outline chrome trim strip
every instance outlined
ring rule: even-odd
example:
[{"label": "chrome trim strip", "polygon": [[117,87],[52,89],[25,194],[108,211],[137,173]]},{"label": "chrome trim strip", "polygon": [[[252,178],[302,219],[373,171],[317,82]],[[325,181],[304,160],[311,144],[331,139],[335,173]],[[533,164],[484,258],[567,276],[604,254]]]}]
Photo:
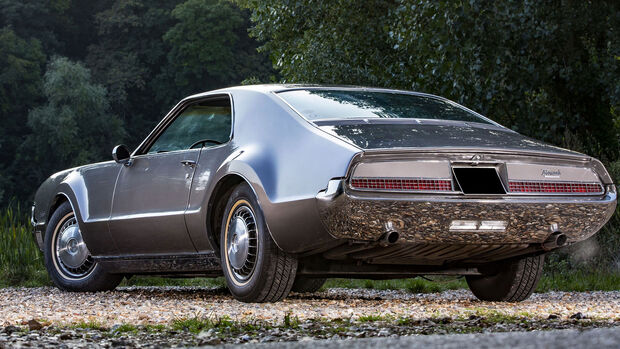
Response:
[{"label": "chrome trim strip", "polygon": [[203,101],[219,97],[228,96],[231,104],[231,128],[229,140],[221,145],[225,145],[230,143],[234,136],[235,115],[234,100],[231,92],[214,92],[212,93],[201,94],[188,97],[182,100],[173,107],[146,137],[135,149],[130,158],[133,158],[138,155],[144,155],[149,154],[143,152],[144,148],[149,148],[152,144],[159,136],[176,118],[185,107],[194,103]]},{"label": "chrome trim strip", "polygon": [[35,214],[35,205],[32,205],[31,207],[31,211],[30,222],[33,227],[37,226],[36,225]]}]

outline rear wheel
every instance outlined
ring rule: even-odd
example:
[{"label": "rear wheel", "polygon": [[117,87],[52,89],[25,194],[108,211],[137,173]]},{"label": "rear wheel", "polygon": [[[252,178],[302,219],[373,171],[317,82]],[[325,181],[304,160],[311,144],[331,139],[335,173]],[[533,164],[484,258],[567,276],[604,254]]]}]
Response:
[{"label": "rear wheel", "polygon": [[242,183],[233,190],[229,198],[223,217],[220,240],[221,250],[221,262],[228,287],[235,298],[244,302],[273,302],[278,301],[286,297],[290,291],[294,281],[297,268],[297,259],[292,255],[280,250],[272,239],[255,196],[248,184]]},{"label": "rear wheel", "polygon": [[470,289],[477,298],[484,301],[494,301],[519,302],[529,298],[535,289],[542,273],[544,261],[544,255],[529,257],[507,262],[501,265],[500,270],[492,275],[478,276],[467,276],[466,279]]},{"label": "rear wheel", "polygon": [[325,284],[326,280],[325,278],[315,278],[297,277],[292,287],[292,292],[305,293],[313,293],[317,291]]},{"label": "rear wheel", "polygon": [[84,241],[74,213],[69,202],[63,202],[51,216],[46,232],[44,242],[44,262],[51,279],[58,288],[68,291],[101,291],[114,289],[122,281],[122,276],[105,273],[93,259]]}]

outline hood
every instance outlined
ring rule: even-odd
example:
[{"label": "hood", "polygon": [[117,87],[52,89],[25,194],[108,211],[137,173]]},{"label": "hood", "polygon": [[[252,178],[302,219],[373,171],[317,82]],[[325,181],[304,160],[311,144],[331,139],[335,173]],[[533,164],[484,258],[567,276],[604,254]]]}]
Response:
[{"label": "hood", "polygon": [[544,143],[521,135],[511,130],[497,125],[437,120],[408,120],[404,121],[386,120],[367,120],[352,120],[318,121],[314,123],[323,130],[363,149],[418,148],[483,148],[518,151],[540,152],[565,155],[584,155]]}]

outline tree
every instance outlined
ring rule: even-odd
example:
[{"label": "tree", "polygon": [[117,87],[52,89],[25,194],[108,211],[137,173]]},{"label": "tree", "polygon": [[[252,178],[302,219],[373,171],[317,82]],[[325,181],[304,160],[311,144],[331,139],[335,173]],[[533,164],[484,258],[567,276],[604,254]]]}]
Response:
[{"label": "tree", "polygon": [[[142,0],[116,0],[110,7],[96,15],[98,40],[89,46],[85,64],[92,70],[94,80],[108,88],[112,111],[121,117],[130,131],[128,135],[128,145],[135,146],[161,118],[164,113],[171,108],[170,102],[158,99],[155,90],[161,88],[154,80],[160,75],[162,69],[167,63],[167,54],[170,48],[161,38],[174,23],[170,13],[180,0],[158,0],[146,2]],[[170,85],[163,81],[166,86]]]},{"label": "tree", "polygon": [[266,80],[273,73],[267,55],[256,53],[257,42],[248,36],[249,14],[227,1],[196,1],[160,0],[148,2],[141,0],[116,0],[112,6],[96,16],[99,39],[96,44],[90,45],[86,63],[92,70],[95,81],[103,84],[108,90],[113,111],[122,118],[131,132],[128,139],[130,145],[136,145],[161,118],[179,99],[191,94],[239,83],[245,78],[253,76]]},{"label": "tree", "polygon": [[251,10],[254,26],[250,33],[264,43],[261,49],[270,52],[272,61],[285,81],[338,84],[359,84],[410,89],[442,95],[462,103],[520,132],[558,144],[566,143],[565,135],[577,135],[587,147],[590,154],[611,159],[618,159],[620,146],[620,83],[620,6],[617,1],[525,1],[521,2],[480,0],[462,1],[400,0],[393,1],[381,0],[363,1],[343,0],[324,2],[313,0],[280,1],[272,0],[235,0],[238,4]]},{"label": "tree", "polygon": [[[173,82],[178,94],[185,95],[236,84],[249,77],[255,77],[266,80],[272,74],[267,56],[257,52],[257,42],[248,36],[247,29],[250,25],[248,15],[229,1],[221,0],[188,0],[176,7],[171,13],[177,22],[163,37],[164,41],[170,45],[170,51],[168,55],[168,63],[162,79]],[[160,94],[161,98],[179,98],[166,92]]]},{"label": "tree", "polygon": [[13,193],[12,186],[14,176],[10,167],[24,136],[24,126],[26,122],[28,109],[33,103],[38,103],[41,97],[40,84],[45,58],[39,41],[34,39],[26,40],[19,37],[12,30],[5,28],[0,30],[0,162],[0,204],[9,199],[8,194]]},{"label": "tree", "polygon": [[19,156],[16,160],[22,166],[15,166],[15,170],[20,172],[20,178],[31,183],[39,183],[56,171],[88,163],[110,159],[111,148],[122,141],[124,134],[122,121],[116,116],[109,114],[109,105],[106,95],[106,90],[103,86],[92,83],[90,73],[82,64],[72,62],[63,57],[55,57],[49,64],[43,80],[43,92],[47,101],[45,105],[32,109],[28,116],[28,124],[32,133],[25,140]]},{"label": "tree", "polygon": [[73,59],[82,59],[89,42],[93,39],[94,24],[93,15],[108,7],[111,0],[86,1],[68,0],[0,0],[0,27],[9,27],[18,35],[23,38],[36,38],[41,44],[45,52],[65,55]]}]

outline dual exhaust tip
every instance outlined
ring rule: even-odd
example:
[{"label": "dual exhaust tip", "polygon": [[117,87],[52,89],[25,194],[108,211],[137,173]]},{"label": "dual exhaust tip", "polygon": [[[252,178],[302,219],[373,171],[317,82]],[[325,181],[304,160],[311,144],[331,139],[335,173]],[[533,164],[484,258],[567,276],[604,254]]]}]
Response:
[{"label": "dual exhaust tip", "polygon": [[[542,243],[542,247],[545,251],[549,251],[566,245],[567,241],[567,236],[560,232],[554,232]],[[395,243],[400,239],[400,234],[396,231],[391,230],[387,232],[382,235],[378,241],[381,246],[387,246]]]}]

